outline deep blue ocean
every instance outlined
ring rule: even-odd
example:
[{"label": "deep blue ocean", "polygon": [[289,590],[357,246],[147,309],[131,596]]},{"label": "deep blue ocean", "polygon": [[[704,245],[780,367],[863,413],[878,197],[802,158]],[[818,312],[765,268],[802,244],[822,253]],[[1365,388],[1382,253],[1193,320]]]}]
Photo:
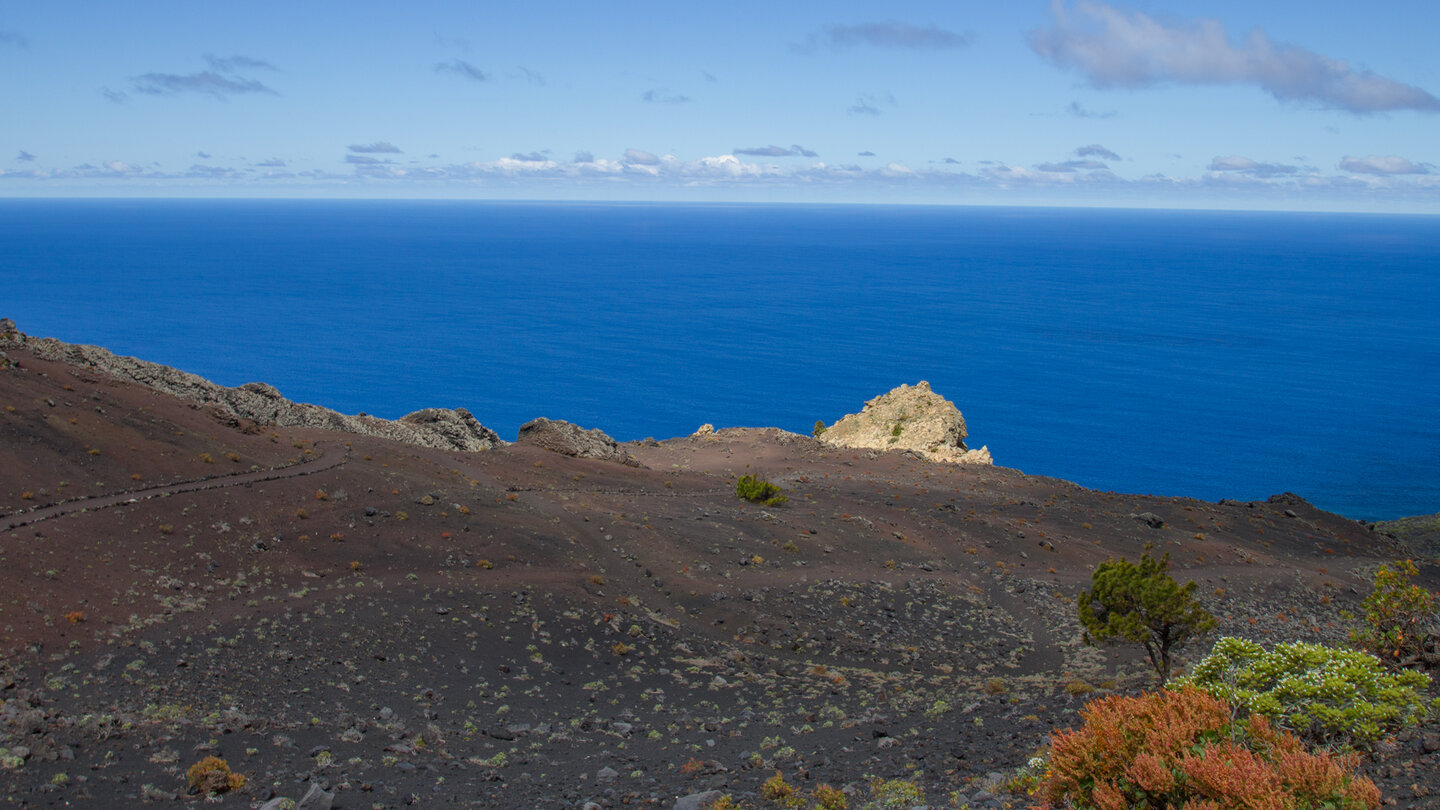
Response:
[{"label": "deep blue ocean", "polygon": [[565,419],[627,439],[687,435],[698,426],[775,426],[807,434],[817,419],[831,422],[899,383],[925,380],[962,409],[975,446],[988,444],[998,464],[1112,491],[1256,500],[1288,489],[1327,509],[1367,520],[1440,510],[1440,218],[1404,216],[997,208],[330,201],[38,201],[0,200],[0,312],[29,334],[100,345],[233,385],[263,379],[294,399],[391,418],[427,406],[464,407],[508,439],[533,416]]}]

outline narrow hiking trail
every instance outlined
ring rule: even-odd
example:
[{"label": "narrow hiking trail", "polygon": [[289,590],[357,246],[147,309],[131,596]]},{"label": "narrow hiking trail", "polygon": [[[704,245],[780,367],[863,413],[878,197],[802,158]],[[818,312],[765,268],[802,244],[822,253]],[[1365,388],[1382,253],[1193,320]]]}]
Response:
[{"label": "narrow hiking trail", "polygon": [[78,499],[0,517],[0,525],[4,525],[6,530],[12,530],[53,518],[75,513],[93,511],[155,498],[200,491],[211,490],[298,477],[327,471],[343,465],[350,457],[347,447],[343,453],[322,453],[320,457],[294,463],[286,466],[210,477],[162,485],[140,490],[127,491]]}]

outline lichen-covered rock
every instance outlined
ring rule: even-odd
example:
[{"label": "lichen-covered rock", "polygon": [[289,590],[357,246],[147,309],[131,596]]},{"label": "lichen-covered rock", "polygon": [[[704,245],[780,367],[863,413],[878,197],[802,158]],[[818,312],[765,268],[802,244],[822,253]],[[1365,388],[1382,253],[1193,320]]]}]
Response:
[{"label": "lichen-covered rock", "polygon": [[860,413],[848,415],[824,430],[819,439],[830,446],[882,450],[910,450],[935,461],[986,464],[993,463],[987,447],[972,451],[964,444],[968,434],[963,416],[954,404],[932,391],[928,382],[922,381],[914,386],[902,385],[867,402]]},{"label": "lichen-covered rock", "polygon": [[485,427],[464,409],[423,409],[393,421],[362,415],[347,415],[315,405],[290,401],[272,386],[262,383],[249,383],[233,388],[218,385],[197,375],[147,361],[116,355],[101,347],[66,343],[50,338],[30,338],[16,332],[11,345],[21,345],[39,358],[95,369],[121,379],[131,381],[208,408],[221,420],[237,424],[243,422],[282,427],[327,429],[360,435],[374,436],[435,449],[467,451],[487,450],[505,444],[495,432]]},{"label": "lichen-covered rock", "polygon": [[567,456],[614,461],[631,466],[641,466],[638,461],[620,449],[617,442],[599,429],[584,429],[567,421],[538,418],[521,426],[516,442],[534,446]]}]

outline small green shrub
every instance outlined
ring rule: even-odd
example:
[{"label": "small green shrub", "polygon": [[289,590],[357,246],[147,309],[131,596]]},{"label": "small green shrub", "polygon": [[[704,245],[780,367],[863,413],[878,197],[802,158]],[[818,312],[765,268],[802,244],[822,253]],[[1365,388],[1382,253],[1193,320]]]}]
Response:
[{"label": "small green shrub", "polygon": [[1307,752],[1298,738],[1272,726],[1264,715],[1254,714],[1244,720],[1235,720],[1229,705],[1193,686],[1132,697],[1111,696],[1092,702],[1082,712],[1083,726],[1077,730],[1057,730],[1051,734],[1049,767],[1040,789],[1043,808],[1068,806],[1080,810],[1127,810],[1131,808],[1189,808],[1203,810],[1373,810],[1381,805],[1381,794],[1372,781],[1354,773],[1359,757]]},{"label": "small green shrub", "polygon": [[797,810],[804,807],[804,800],[795,787],[787,783],[780,772],[776,771],[774,775],[764,782],[759,791],[759,797],[772,806],[789,810]]},{"label": "small green shrub", "polygon": [[1428,653],[1432,652],[1440,639],[1436,630],[1436,595],[1410,581],[1419,572],[1410,560],[1379,566],[1374,579],[1374,591],[1363,601],[1367,627],[1351,634],[1351,641],[1393,667],[1408,667],[1423,663]]},{"label": "small green shrub", "polygon": [[1266,716],[1311,742],[1349,748],[1368,748],[1385,733],[1417,725],[1433,711],[1422,695],[1429,683],[1429,676],[1415,671],[1388,672],[1378,658],[1363,652],[1300,642],[1279,644],[1269,651],[1255,642],[1226,636],[1216,643],[1211,653],[1196,666],[1190,676],[1174,681],[1175,685],[1191,683],[1219,699]]},{"label": "small green shrub", "polygon": [[876,780],[870,784],[872,801],[865,807],[877,810],[905,810],[924,803],[924,796],[922,790],[912,782],[900,779]]},{"label": "small green shrub", "polygon": [[743,475],[737,482],[736,493],[739,498],[754,503],[758,503],[770,506],[778,506],[787,502],[788,498],[780,487],[751,475]]},{"label": "small green shrub", "polygon": [[815,810],[848,810],[848,800],[844,792],[826,784],[821,784],[814,789],[813,796],[815,803]]},{"label": "small green shrub", "polygon": [[812,436],[819,438],[828,429],[823,420],[817,420],[812,429]]}]

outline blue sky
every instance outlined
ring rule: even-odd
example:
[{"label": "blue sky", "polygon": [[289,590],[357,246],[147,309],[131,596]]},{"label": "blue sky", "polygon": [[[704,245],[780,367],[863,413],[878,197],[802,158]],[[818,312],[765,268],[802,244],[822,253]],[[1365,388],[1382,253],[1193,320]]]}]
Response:
[{"label": "blue sky", "polygon": [[0,196],[456,197],[461,198],[864,202],[1197,207],[1440,212],[1440,5],[1412,0],[1230,2],[1027,0],[1008,2],[665,3],[309,2],[50,2],[0,4]]}]

